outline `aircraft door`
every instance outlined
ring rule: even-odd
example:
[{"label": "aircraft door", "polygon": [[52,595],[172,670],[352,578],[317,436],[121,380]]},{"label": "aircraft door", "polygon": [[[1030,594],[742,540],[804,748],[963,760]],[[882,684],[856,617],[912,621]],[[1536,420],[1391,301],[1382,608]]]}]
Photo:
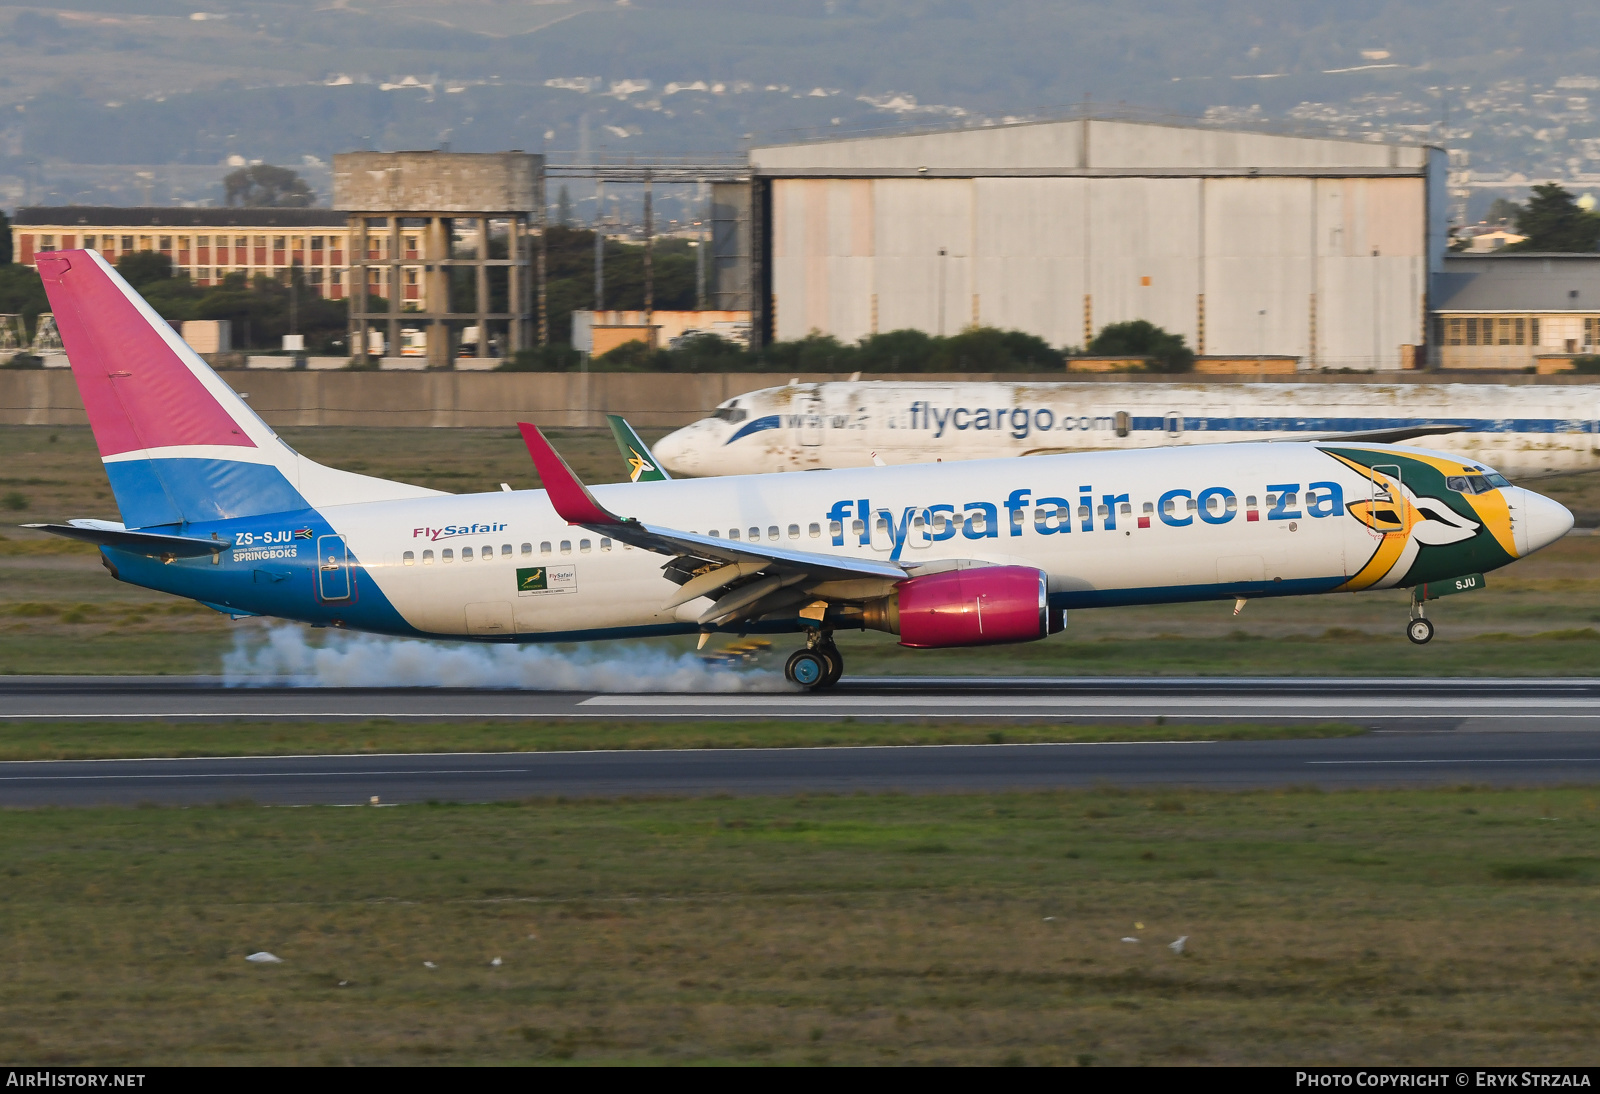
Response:
[{"label": "aircraft door", "polygon": [[318,538],[317,544],[318,556],[318,593],[323,601],[347,601],[351,595],[351,583],[348,554],[344,538],[338,535],[326,535]]},{"label": "aircraft door", "polygon": [[1409,533],[1409,509],[1401,492],[1402,472],[1398,465],[1374,465],[1369,472],[1369,494],[1364,521],[1370,533],[1377,536]]}]

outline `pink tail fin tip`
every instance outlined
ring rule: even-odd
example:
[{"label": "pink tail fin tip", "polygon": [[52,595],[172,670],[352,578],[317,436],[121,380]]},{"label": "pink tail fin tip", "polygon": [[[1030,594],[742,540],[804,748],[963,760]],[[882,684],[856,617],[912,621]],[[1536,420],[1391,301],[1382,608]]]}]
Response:
[{"label": "pink tail fin tip", "polygon": [[197,445],[255,447],[253,442],[182,356],[168,327],[138,296],[134,290],[93,252],[78,250],[40,254],[36,261],[102,458],[135,450]]}]

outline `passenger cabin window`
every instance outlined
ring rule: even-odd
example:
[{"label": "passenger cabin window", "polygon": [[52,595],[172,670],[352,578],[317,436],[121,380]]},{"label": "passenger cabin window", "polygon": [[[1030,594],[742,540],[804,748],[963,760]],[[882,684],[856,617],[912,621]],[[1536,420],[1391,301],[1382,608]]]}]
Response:
[{"label": "passenger cabin window", "polygon": [[473,553],[473,549],[469,547],[463,547],[461,556],[463,562],[472,561],[474,556]]},{"label": "passenger cabin window", "polygon": [[808,531],[810,538],[820,538],[821,530],[819,523],[811,523],[809,526]]},{"label": "passenger cabin window", "polygon": [[800,532],[798,524],[792,524],[788,526],[788,538],[793,539],[800,539]]},{"label": "passenger cabin window", "polygon": [[780,531],[778,526],[769,526],[767,535],[770,541],[775,541],[779,539]]},{"label": "passenger cabin window", "polygon": [[485,559],[491,559],[495,557],[494,549],[492,545],[484,545],[481,549],[481,557]]},{"label": "passenger cabin window", "polygon": [[521,554],[524,556],[531,556],[533,548],[531,543],[525,542],[521,545]]},{"label": "passenger cabin window", "polygon": [[1252,509],[1257,508],[1257,497],[1253,495],[1246,497],[1246,501],[1245,503],[1247,507]]},{"label": "passenger cabin window", "polygon": [[759,527],[752,527],[748,529],[748,541],[760,541],[760,531]]},{"label": "passenger cabin window", "polygon": [[842,538],[843,532],[843,527],[841,521],[829,521],[829,533],[832,538]]},{"label": "passenger cabin window", "polygon": [[1088,520],[1090,516],[1090,508],[1086,505],[1079,505],[1077,512],[1078,518],[1081,520]]},{"label": "passenger cabin window", "polygon": [[502,557],[510,557],[513,552],[512,546],[509,544],[503,544],[500,551]]},{"label": "passenger cabin window", "polygon": [[1103,520],[1109,516],[1110,512],[1109,506],[1105,504],[1101,504],[1096,507],[1096,516]]},{"label": "passenger cabin window", "polygon": [[1265,496],[1266,505],[1269,507],[1275,507],[1279,497],[1275,494],[1270,493]]},{"label": "passenger cabin window", "polygon": [[600,550],[603,552],[610,552],[613,548],[612,540],[608,538],[602,538],[600,541]]},{"label": "passenger cabin window", "polygon": [[1292,509],[1298,506],[1298,493],[1287,493],[1284,498],[1284,502],[1285,508]]},{"label": "passenger cabin window", "polygon": [[863,521],[858,518],[852,521],[852,533],[859,538],[865,530],[865,525]]},{"label": "passenger cabin window", "polygon": [[1176,511],[1176,500],[1172,498],[1168,498],[1163,501],[1162,510],[1165,515],[1173,515]]},{"label": "passenger cabin window", "polygon": [[1142,513],[1147,516],[1152,515],[1154,511],[1154,507],[1153,503],[1145,502],[1142,507]]},{"label": "passenger cabin window", "polygon": [[563,555],[570,555],[572,551],[572,545],[571,541],[561,541],[560,546],[560,553]]},{"label": "passenger cabin window", "polygon": [[740,534],[738,528],[730,528],[728,534],[728,538],[733,541],[737,541],[740,540]]},{"label": "passenger cabin window", "polygon": [[452,563],[454,560],[454,556],[453,549],[443,549],[441,553],[441,563],[446,564]]},{"label": "passenger cabin window", "polygon": [[422,557],[422,564],[426,566],[432,564],[434,560],[434,552],[431,550],[424,550]]},{"label": "passenger cabin window", "polygon": [[1225,507],[1228,512],[1234,512],[1237,508],[1237,497],[1230,495],[1225,498]]},{"label": "passenger cabin window", "polygon": [[415,563],[415,555],[413,551],[406,551],[403,555],[403,565],[408,566],[413,566]]},{"label": "passenger cabin window", "polygon": [[542,541],[540,544],[540,551],[541,555],[548,555],[552,553],[552,545],[550,541]]},{"label": "passenger cabin window", "polygon": [[1119,513],[1124,516],[1131,515],[1132,511],[1132,507],[1130,503],[1121,503],[1119,506]]},{"label": "passenger cabin window", "polygon": [[588,539],[582,539],[579,543],[579,547],[580,553],[586,554],[591,552],[592,546],[592,541]]}]

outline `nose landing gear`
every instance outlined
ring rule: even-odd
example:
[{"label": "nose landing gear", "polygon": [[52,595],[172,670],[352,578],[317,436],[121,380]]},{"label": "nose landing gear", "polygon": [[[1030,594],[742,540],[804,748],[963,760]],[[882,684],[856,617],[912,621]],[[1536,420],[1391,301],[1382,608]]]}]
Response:
[{"label": "nose landing gear", "polygon": [[785,666],[785,676],[790,682],[811,690],[815,690],[832,687],[842,676],[844,666],[842,656],[830,636],[813,632],[808,641],[808,647],[791,655]]},{"label": "nose landing gear", "polygon": [[1428,643],[1434,635],[1434,625],[1425,618],[1423,602],[1417,590],[1413,590],[1411,609],[1411,616],[1406,628],[1407,637],[1413,644],[1422,645]]}]

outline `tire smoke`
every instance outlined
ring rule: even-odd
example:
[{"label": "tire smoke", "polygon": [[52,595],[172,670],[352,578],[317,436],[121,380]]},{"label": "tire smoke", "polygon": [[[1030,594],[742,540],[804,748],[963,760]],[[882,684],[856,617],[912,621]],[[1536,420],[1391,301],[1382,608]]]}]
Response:
[{"label": "tire smoke", "polygon": [[691,653],[677,654],[634,643],[596,643],[575,649],[533,645],[483,645],[394,638],[362,634],[332,633],[322,645],[311,644],[304,628],[282,624],[261,630],[236,632],[234,649],[223,657],[223,683],[229,687],[293,686],[298,687],[453,687],[625,693],[660,692],[773,692],[789,690],[781,673],[708,664]]}]

